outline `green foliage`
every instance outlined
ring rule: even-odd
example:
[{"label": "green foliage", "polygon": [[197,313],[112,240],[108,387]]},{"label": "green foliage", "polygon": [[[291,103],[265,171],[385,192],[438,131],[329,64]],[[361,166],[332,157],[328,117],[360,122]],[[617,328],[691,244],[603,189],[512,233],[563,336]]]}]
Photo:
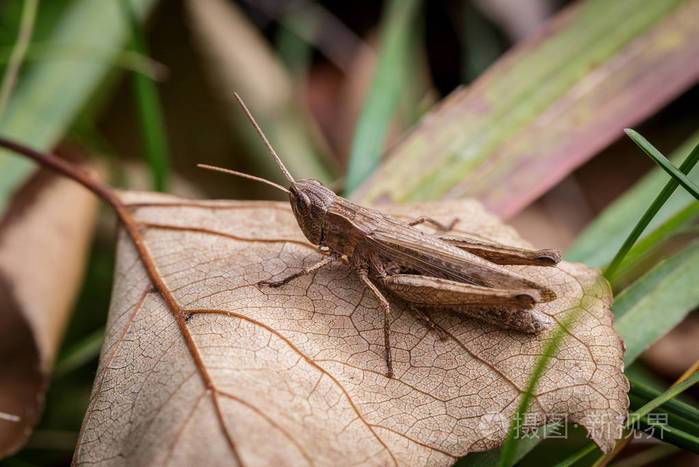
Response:
[{"label": "green foliage", "polygon": [[571,313],[556,329],[537,361],[529,376],[526,388],[521,398],[517,409],[511,421],[508,431],[507,437],[503,445],[500,449],[500,454],[499,465],[502,467],[508,467],[512,465],[516,462],[515,457],[517,450],[516,445],[520,442],[517,438],[518,429],[517,425],[523,418],[528,409],[540,378],[542,377],[548,363],[555,355],[564,337],[568,335],[567,331],[577,318],[578,313]]},{"label": "green foliage", "polygon": [[0,86],[0,116],[2,114],[15,84],[30,41],[35,21],[36,13],[38,5],[38,0],[25,0],[20,23],[20,27],[17,39],[11,55]]},{"label": "green foliage", "polygon": [[431,112],[420,125],[390,151],[386,160],[354,196],[368,203],[422,201],[446,197],[475,197],[503,218],[513,215],[557,182],[574,167],[597,153],[601,145],[613,141],[619,134],[614,125],[630,124],[641,118],[640,109],[650,103],[645,86],[666,90],[679,84],[680,70],[690,70],[681,64],[671,64],[682,56],[665,53],[661,45],[671,34],[678,50],[699,47],[696,28],[677,19],[691,13],[691,1],[644,2],[637,0],[591,0],[578,3],[576,8],[536,39],[521,44],[480,78],[474,86],[455,92]]},{"label": "green foliage", "polygon": [[[639,420],[643,420],[646,416],[664,404],[671,400],[698,382],[699,382],[699,372],[696,372],[684,381],[669,388],[665,391],[630,414],[624,426],[627,429],[635,427]],[[590,443],[589,444],[561,462],[556,465],[562,467],[574,465],[579,461],[598,449],[594,444]],[[694,442],[695,449],[699,450],[699,438],[683,433],[685,441],[690,444]],[[663,429],[673,430],[674,427],[664,425]],[[674,429],[675,434],[679,435],[682,431]]]},{"label": "green foliage", "polygon": [[[638,223],[644,213],[669,183],[667,175],[661,169],[655,169],[606,208],[578,237],[566,254],[566,259],[585,263],[595,267],[603,267],[610,263],[614,256],[620,249],[632,229],[630,226]],[[699,214],[693,212],[697,204],[691,195],[684,190],[677,190],[664,203],[662,207],[648,224],[646,230],[652,232],[641,238],[635,249],[645,242],[644,250],[650,250],[674,232],[675,228],[692,222]],[[696,132],[672,154],[671,160],[679,165],[699,142],[699,132]],[[633,248],[625,262],[630,262],[634,253]],[[694,180],[699,179],[699,172],[693,171]]]},{"label": "green foliage", "polygon": [[[672,178],[664,187],[641,217],[615,256],[610,264],[605,270],[605,276],[611,281],[620,267],[624,259],[643,232],[675,191],[679,184],[678,179]],[[680,172],[685,175],[689,173],[699,160],[699,144],[697,144],[680,166]],[[662,159],[666,159],[661,154],[646,141],[634,139],[644,150],[659,154]],[[637,133],[633,133],[632,138],[642,138]],[[689,206],[696,209],[696,202]],[[673,227],[677,224],[673,221]],[[660,237],[666,237],[661,234]]]},{"label": "green foliage", "polygon": [[626,129],[625,131],[628,136],[651,158],[678,183],[684,187],[689,192],[699,201],[699,187],[683,173],[679,170],[659,151],[647,141],[644,137],[634,130],[630,129]]},{"label": "green foliage", "polygon": [[357,123],[351,150],[346,183],[346,192],[351,193],[373,170],[378,164],[382,155],[389,125],[398,107],[403,84],[409,79],[410,38],[416,26],[420,4],[419,0],[389,0],[385,16],[377,69]]},{"label": "green foliage", "polygon": [[694,242],[692,245],[657,265],[619,294],[612,307],[616,317],[615,328],[623,337],[626,347],[625,362],[628,366],[649,346],[672,329],[690,312],[699,304],[699,242]]},{"label": "green foliage", "polygon": [[[0,117],[0,133],[5,137],[27,143],[36,149],[50,150],[60,140],[111,68],[111,63],[119,53],[128,36],[128,27],[121,14],[117,0],[111,0],[96,2],[92,0],[75,0],[69,2],[44,37],[51,45],[60,48],[89,44],[103,54],[100,61],[81,62],[49,60],[28,64],[12,94],[5,111]],[[34,167],[29,161],[0,152],[0,212],[2,212],[9,196],[24,180]],[[143,17],[154,4],[155,0],[132,1],[139,16]],[[42,18],[44,10],[40,9],[37,21],[37,34],[40,24],[46,24]],[[55,10],[49,9],[48,13],[57,14]]]},{"label": "green foliage", "polygon": [[[150,169],[153,189],[162,192],[167,191],[169,172],[169,153],[164,122],[156,86],[151,78],[141,73],[135,73],[133,77],[134,95],[137,107],[144,155]],[[131,42],[131,49],[144,56],[148,55],[146,43],[138,17],[129,0],[120,0],[124,11],[124,19],[130,25],[132,37]]]}]

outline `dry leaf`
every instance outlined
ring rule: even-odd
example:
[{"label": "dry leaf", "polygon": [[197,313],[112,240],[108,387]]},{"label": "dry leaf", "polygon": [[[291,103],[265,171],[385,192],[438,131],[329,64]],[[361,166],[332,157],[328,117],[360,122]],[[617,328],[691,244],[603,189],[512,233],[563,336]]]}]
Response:
[{"label": "dry leaf", "polygon": [[[142,227],[146,251],[170,297],[155,291],[131,241],[123,233],[119,244],[117,275],[100,366],[75,455],[77,464],[173,465],[342,465],[359,464],[448,465],[467,453],[501,445],[530,371],[551,333],[536,337],[499,330],[485,324],[444,313],[431,316],[450,336],[445,342],[406,311],[395,307],[392,324],[395,379],[385,379],[381,309],[348,268],[341,264],[299,279],[279,289],[261,289],[253,285],[260,280],[282,276],[316,260],[318,255],[304,240],[287,205],[267,202],[191,202],[160,195],[128,193],[124,196]],[[537,388],[530,414],[540,423],[548,416],[565,416],[591,430],[594,440],[605,449],[610,448],[628,408],[628,383],[622,372],[623,343],[611,327],[610,293],[605,281],[583,265],[563,263],[557,268],[526,267],[526,272],[555,290],[560,298],[539,308],[560,323],[566,314],[582,311]],[[500,241],[523,245],[512,229],[502,225],[473,201],[457,201],[392,208],[393,213],[413,216],[423,213],[444,220],[460,217],[459,229],[474,231]]]},{"label": "dry leaf", "polygon": [[51,368],[76,295],[82,282],[82,274],[96,215],[97,199],[72,181],[40,171],[18,192],[1,224],[0,239],[0,351],[3,361],[0,377],[0,459],[22,447],[40,414]]}]

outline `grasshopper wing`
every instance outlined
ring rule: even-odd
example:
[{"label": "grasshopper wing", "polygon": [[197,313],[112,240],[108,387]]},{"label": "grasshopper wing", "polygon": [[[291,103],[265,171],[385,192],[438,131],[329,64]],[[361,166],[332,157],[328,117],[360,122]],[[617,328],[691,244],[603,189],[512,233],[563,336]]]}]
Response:
[{"label": "grasshopper wing", "polygon": [[555,266],[561,259],[559,251],[552,249],[535,250],[513,247],[493,242],[478,235],[469,233],[448,233],[434,235],[439,239],[452,245],[469,252],[496,264],[507,265]]},{"label": "grasshopper wing", "polygon": [[400,266],[402,270],[416,272],[459,282],[493,288],[514,290],[521,289],[536,289],[542,292],[540,301],[549,301],[555,298],[555,294],[548,289],[516,273],[438,238],[411,227],[395,223],[388,228],[380,226],[367,235],[374,250],[382,257]]}]

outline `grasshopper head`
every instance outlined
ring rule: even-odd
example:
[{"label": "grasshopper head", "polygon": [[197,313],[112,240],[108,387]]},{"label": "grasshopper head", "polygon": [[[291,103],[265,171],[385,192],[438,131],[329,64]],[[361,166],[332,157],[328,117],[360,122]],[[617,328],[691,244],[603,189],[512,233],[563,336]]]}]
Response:
[{"label": "grasshopper head", "polygon": [[319,181],[307,179],[293,182],[289,189],[289,198],[292,210],[301,229],[309,241],[314,244],[319,245],[322,239],[322,234],[325,216],[335,197],[334,192],[324,186]]},{"label": "grasshopper head", "polygon": [[325,216],[329,208],[334,203],[335,194],[319,182],[311,179],[295,180],[279,157],[257,122],[250,112],[240,96],[236,92],[235,96],[242,109],[258,133],[285,178],[291,184],[288,189],[272,181],[232,170],[201,164],[197,164],[203,168],[219,171],[261,182],[274,187],[288,194],[293,212],[299,225],[307,239],[316,245],[321,244]]}]

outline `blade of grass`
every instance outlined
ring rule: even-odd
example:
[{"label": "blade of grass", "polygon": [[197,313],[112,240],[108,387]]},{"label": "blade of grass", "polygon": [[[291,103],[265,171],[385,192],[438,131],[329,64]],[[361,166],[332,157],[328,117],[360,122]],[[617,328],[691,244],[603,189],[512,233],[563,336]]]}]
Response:
[{"label": "blade of grass", "polygon": [[699,204],[693,201],[683,209],[662,224],[657,228],[636,243],[627,254],[625,259],[621,264],[612,281],[613,289],[619,289],[618,283],[628,283],[627,277],[637,273],[637,269],[644,266],[643,262],[650,258],[653,253],[658,251],[672,238],[684,234],[689,234],[696,237],[692,232],[696,230],[695,221],[699,216]]},{"label": "blade of grass", "polygon": [[[652,420],[650,417],[645,417],[638,422],[639,426],[636,429],[643,432],[649,436],[668,443],[684,447],[688,444],[691,444],[695,439],[699,439],[694,425],[688,424],[686,420],[674,414],[670,414],[662,409],[656,409],[653,414]],[[662,430],[653,429],[660,424],[664,425]],[[692,449],[699,449],[699,444],[693,444]],[[632,404],[633,409],[635,409],[641,406]]]},{"label": "blade of grass", "polygon": [[[65,60],[79,62],[88,62],[111,65],[127,70],[144,74],[154,80],[162,80],[168,73],[167,67],[149,57],[128,50],[106,51],[90,47],[74,45],[64,46],[34,41],[28,46],[25,56],[25,63],[47,61]],[[0,65],[9,64],[11,55],[13,49],[0,47]],[[112,60],[105,62],[105,56],[109,56],[116,53]]]},{"label": "blade of grass", "polygon": [[[488,451],[471,453],[457,461],[453,467],[491,467],[498,464],[502,452],[502,448],[494,449]],[[539,428],[532,436],[520,440],[516,445],[513,460],[515,463],[520,461],[536,447],[541,440],[546,439],[546,430],[550,429],[554,432],[559,429],[559,423],[555,423]]]},{"label": "blade of grass", "polygon": [[[662,408],[654,410],[656,415],[655,420],[649,420],[648,423],[655,423],[662,421],[665,426],[672,428],[679,437],[677,442],[689,442],[684,438],[693,437],[699,437],[699,424],[691,418],[698,412],[696,408],[677,399],[673,399],[664,404]],[[641,407],[654,398],[660,395],[663,391],[654,391],[653,397],[640,397],[637,385],[635,389],[630,392],[629,397],[631,404],[631,410],[636,410]],[[663,440],[663,432],[658,432],[650,431],[650,435],[658,439]],[[667,441],[673,443],[672,438]],[[690,412],[685,414],[684,410]]]},{"label": "blade of grass", "polygon": [[657,265],[617,296],[612,308],[616,318],[614,327],[624,339],[626,347],[625,364],[630,365],[644,350],[674,327],[691,311],[699,304],[699,268],[699,242],[695,242],[690,246]]},{"label": "blade of grass", "polygon": [[464,2],[462,6],[463,10],[463,24],[460,29],[463,53],[462,58],[462,80],[466,83],[470,83],[483,73],[504,51],[504,45],[498,36],[496,30],[479,9],[472,2]]},{"label": "blade of grass", "polygon": [[675,427],[671,424],[667,424],[662,421],[651,421],[647,416],[640,420],[640,427],[642,431],[646,433],[650,432],[653,437],[662,441],[695,453],[699,453],[699,437]]},{"label": "blade of grass", "polygon": [[502,467],[508,467],[513,465],[516,461],[517,445],[519,441],[517,437],[518,424],[528,409],[535,389],[546,368],[546,366],[557,351],[563,339],[567,335],[567,331],[573,325],[579,313],[573,312],[563,320],[563,321],[552,335],[550,340],[544,348],[542,354],[537,360],[536,364],[529,376],[528,382],[517,409],[512,418],[505,441],[500,450],[500,457],[498,465]]},{"label": "blade of grass", "polygon": [[94,359],[98,357],[104,338],[104,329],[102,328],[85,337],[71,346],[59,360],[54,369],[54,377],[60,377],[67,374]]},{"label": "blade of grass", "polygon": [[[627,367],[640,355],[642,351],[671,329],[699,304],[699,290],[696,286],[699,276],[699,241],[656,266],[618,296],[612,307],[616,317],[615,328],[624,340],[626,347],[624,362]],[[492,465],[498,461],[498,455],[502,463],[505,444],[501,448],[487,452],[472,454],[461,460],[459,466],[481,466]],[[522,440],[518,442],[507,440],[517,445],[507,454],[509,462],[518,462],[544,438],[538,434],[530,439]],[[580,452],[576,462],[594,451],[596,447],[592,445]],[[663,310],[662,316],[657,313],[659,309]]]},{"label": "blade of grass", "polygon": [[[653,419],[642,419],[640,422],[644,427],[657,425],[661,423],[667,428],[672,430],[667,441],[664,436],[664,431],[646,430],[642,430],[647,434],[657,439],[665,441],[672,444],[685,443],[691,443],[693,439],[697,439],[699,435],[696,430],[696,426],[680,416],[676,414],[671,414],[663,409],[657,409],[654,413]],[[640,401],[632,397],[632,407],[634,410],[641,406]],[[693,447],[699,449],[699,443]],[[675,436],[677,437],[675,443]]]},{"label": "blade of grass", "polygon": [[[46,44],[53,44],[60,50],[75,44],[87,44],[105,54],[102,60],[91,63],[47,60],[26,65],[4,112],[0,117],[0,135],[11,139],[31,144],[33,148],[48,150],[61,138],[111,69],[111,63],[126,39],[128,31],[121,19],[119,8],[115,1],[73,0],[61,11],[59,16],[47,25],[50,29],[41,38]],[[22,184],[26,176],[35,169],[30,162],[20,158],[9,157],[3,150],[0,154],[0,213],[4,210],[9,195]],[[155,4],[155,0],[142,0],[137,2],[139,17],[143,18]],[[51,9],[50,1],[38,12],[37,25],[41,23],[42,11]]]},{"label": "blade of grass", "polygon": [[[308,41],[305,36],[301,36],[296,30],[288,26],[288,21],[285,17],[280,20],[280,27],[276,34],[275,42],[277,53],[280,59],[287,67],[292,77],[296,80],[300,80],[305,78],[312,56],[313,50],[313,46],[312,42]],[[305,30],[310,31],[314,34],[318,27],[318,22],[316,18],[307,15],[296,20],[295,25],[303,24]]]},{"label": "blade of grass", "polygon": [[[153,189],[162,192],[167,191],[169,174],[169,153],[165,127],[158,92],[154,81],[149,77],[140,73],[135,73],[133,77],[134,95],[137,107],[144,155],[149,167],[151,176]],[[130,0],[120,0],[124,16],[130,27],[132,37],[130,46],[132,50],[144,56],[148,56],[146,41],[139,21]]]},{"label": "blade of grass", "polygon": [[368,93],[364,100],[361,112],[356,126],[351,148],[346,183],[346,193],[351,193],[373,170],[380,162],[389,125],[399,105],[403,83],[409,78],[409,68],[410,39],[416,25],[420,4],[419,0],[390,0],[386,9],[377,68]]},{"label": "blade of grass", "polygon": [[665,171],[698,200],[699,200],[699,186],[689,179],[685,174],[681,172],[659,151],[639,133],[632,129],[624,129],[625,133],[650,157]]},{"label": "blade of grass", "polygon": [[[667,176],[660,168],[656,168],[606,208],[584,232],[579,235],[574,244],[566,254],[566,259],[585,263],[595,267],[605,267],[619,250],[629,233],[629,227],[638,221],[667,183]],[[649,224],[647,230],[654,231],[682,210],[695,203],[693,198],[684,190],[676,190]],[[673,152],[672,161],[679,165],[699,142],[699,131],[692,135],[677,149]],[[694,180],[699,180],[699,171],[695,170],[691,174]]]},{"label": "blade of grass", "polygon": [[555,464],[555,467],[568,467],[576,465],[580,461],[588,456],[598,450],[597,446],[593,444],[587,444],[586,446],[580,449],[570,456],[559,462]]},{"label": "blade of grass", "polygon": [[[637,410],[630,414],[625,425],[626,429],[632,428],[633,424],[647,415],[652,411],[675,397],[699,381],[699,372],[696,372],[684,381],[669,388],[666,391]],[[594,444],[590,443],[564,460],[555,465],[558,467],[565,467],[574,465],[580,460],[599,449]]]},{"label": "blade of grass", "polygon": [[[671,178],[666,184],[636,224],[627,238],[604,272],[605,277],[611,282],[626,256],[648,225],[674,192],[679,185],[678,179]],[[679,170],[683,174],[688,174],[694,167],[699,160],[699,144],[697,144],[682,163]],[[638,137],[644,140],[639,134],[630,130],[626,130],[630,137],[646,151],[653,151],[652,146],[647,147],[641,142],[633,138]],[[667,160],[662,154],[655,150],[662,159]]]},{"label": "blade of grass", "polygon": [[[691,18],[699,14],[699,5],[692,0],[653,2],[588,0],[576,3],[501,58],[471,86],[456,91],[429,113],[413,131],[390,151],[385,161],[352,196],[367,203],[421,201],[428,199],[474,197],[482,201],[491,211],[506,218],[516,213],[609,143],[617,139],[624,128],[651,115],[699,78],[699,29]],[[662,47],[670,36],[674,38],[672,49]]]},{"label": "blade of grass", "polygon": [[0,116],[4,111],[15,84],[30,41],[34,27],[35,20],[39,2],[36,0],[24,0],[23,10],[21,15],[19,32],[0,87]]},{"label": "blade of grass", "polygon": [[292,58],[292,62],[298,60],[291,57],[302,52],[299,42],[303,42],[307,48],[316,50],[323,55],[340,70],[346,74],[353,73],[352,63],[360,48],[370,48],[362,39],[329,10],[319,3],[307,0],[297,2],[288,8],[282,8],[261,2],[246,0],[247,4],[264,12],[269,16],[277,19],[280,29],[276,43],[284,61],[289,63],[288,58]]},{"label": "blade of grass", "polygon": [[[680,416],[692,425],[695,429],[699,430],[699,408],[693,406],[687,403],[677,399],[673,399],[665,404],[664,408],[668,413]],[[662,394],[662,391],[655,389],[637,381],[630,381],[632,391],[635,396],[644,401],[642,405],[649,401],[658,397]]]},{"label": "blade of grass", "polygon": [[[664,403],[675,397],[689,387],[699,381],[699,372],[697,372],[697,366],[699,361],[697,361],[669,388],[659,396],[650,401],[635,411],[628,417],[625,425],[625,429],[630,430],[622,439],[618,440],[614,448],[609,452],[599,457],[593,467],[600,467],[605,466],[610,462],[630,443],[632,434],[639,429],[645,418],[647,423],[651,422],[649,415],[653,410],[657,409]],[[681,430],[673,430],[671,438],[677,440],[681,446],[689,443],[691,446],[691,439],[695,437],[685,433],[681,434]],[[694,446],[696,450],[699,449],[699,444]]]}]

